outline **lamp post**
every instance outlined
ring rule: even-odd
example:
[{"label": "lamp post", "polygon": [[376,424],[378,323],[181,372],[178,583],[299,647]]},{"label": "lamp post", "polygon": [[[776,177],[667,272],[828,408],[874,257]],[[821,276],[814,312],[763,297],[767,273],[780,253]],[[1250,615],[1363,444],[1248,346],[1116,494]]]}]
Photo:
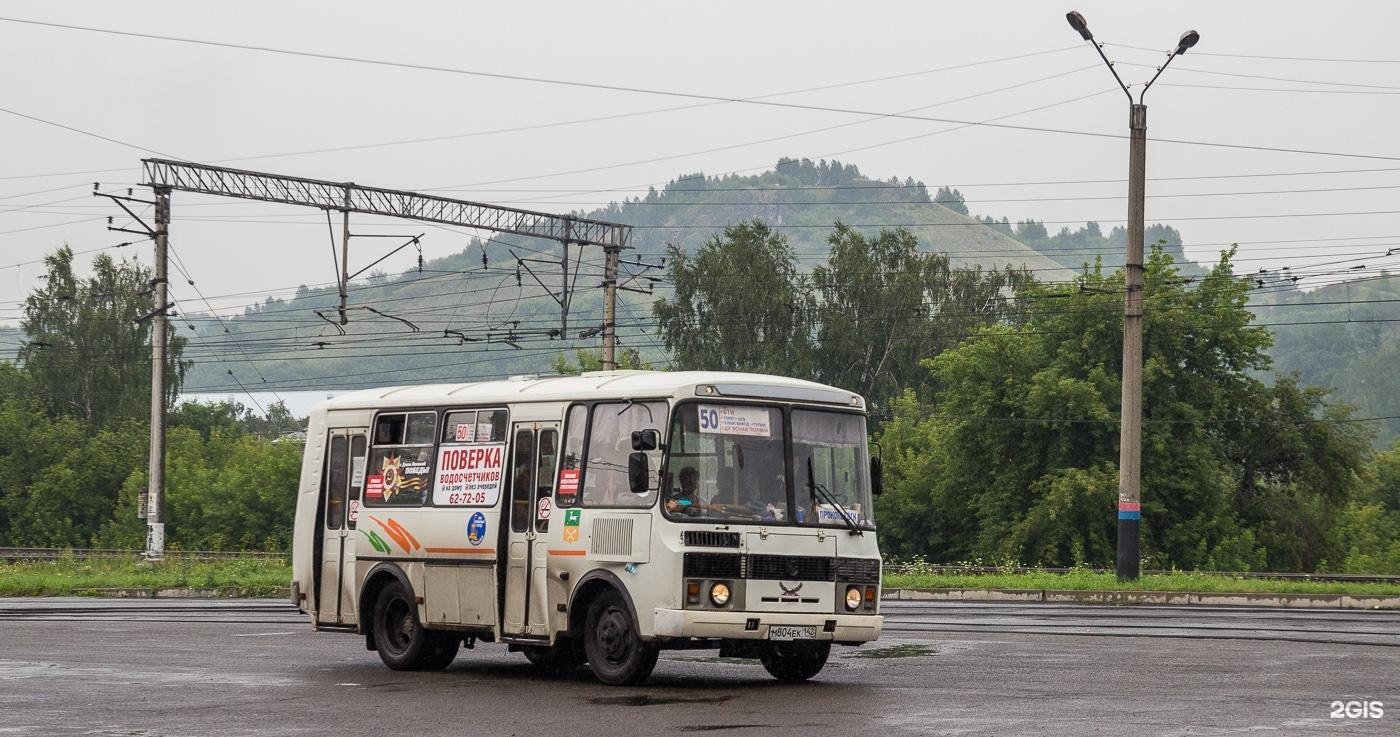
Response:
[{"label": "lamp post", "polygon": [[1140,574],[1140,530],[1143,332],[1145,168],[1147,111],[1143,100],[1147,91],[1175,57],[1183,54],[1199,41],[1199,34],[1192,29],[1182,35],[1176,48],[1143,87],[1136,100],[1094,37],[1081,13],[1070,11],[1066,17],[1071,27],[1093,45],[1127,96],[1130,104],[1130,168],[1128,182],[1127,248],[1125,266],[1125,288],[1119,478],[1116,572],[1119,580],[1136,580]]}]

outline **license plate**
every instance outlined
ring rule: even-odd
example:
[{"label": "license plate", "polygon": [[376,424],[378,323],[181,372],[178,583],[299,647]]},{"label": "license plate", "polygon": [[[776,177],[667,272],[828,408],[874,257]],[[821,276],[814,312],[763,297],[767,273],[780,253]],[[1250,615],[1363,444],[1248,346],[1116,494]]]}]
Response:
[{"label": "license plate", "polygon": [[769,640],[784,640],[815,639],[816,635],[816,626],[788,626],[774,625],[769,627]]}]

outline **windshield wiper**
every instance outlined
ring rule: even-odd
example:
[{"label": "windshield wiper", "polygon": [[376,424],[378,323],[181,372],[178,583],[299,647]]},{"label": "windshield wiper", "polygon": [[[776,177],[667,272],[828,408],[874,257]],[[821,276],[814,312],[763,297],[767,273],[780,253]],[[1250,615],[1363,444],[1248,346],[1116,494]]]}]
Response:
[{"label": "windshield wiper", "polygon": [[820,496],[825,503],[833,506],[853,535],[863,536],[863,531],[858,524],[847,512],[843,504],[838,503],[830,492],[822,485],[815,482],[813,458],[809,455],[807,462],[809,476],[808,487],[810,492],[815,496]]}]

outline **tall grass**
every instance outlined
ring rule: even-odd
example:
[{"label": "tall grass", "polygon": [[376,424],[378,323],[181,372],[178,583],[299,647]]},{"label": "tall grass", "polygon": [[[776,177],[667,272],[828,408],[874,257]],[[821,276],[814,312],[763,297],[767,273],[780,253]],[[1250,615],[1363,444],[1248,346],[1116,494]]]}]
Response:
[{"label": "tall grass", "polygon": [[139,562],[130,557],[103,557],[83,558],[65,557],[57,560],[7,563],[0,564],[0,596],[101,595],[101,589],[141,589],[150,590],[172,588],[222,589],[236,595],[251,596],[273,596],[290,584],[291,570],[287,561],[246,559],[199,561],[173,559],[158,563]]},{"label": "tall grass", "polygon": [[[171,559],[161,563],[144,563],[127,556],[80,558],[70,556],[53,561],[0,563],[0,596],[102,595],[104,589],[141,589],[194,588],[241,596],[275,596],[285,589],[292,576],[287,560],[239,559],[204,561]],[[971,573],[942,572],[929,565],[887,565],[884,581],[885,588],[944,588],[959,589],[1163,591],[1206,593],[1236,593],[1400,596],[1400,584],[1382,583],[1259,579],[1204,572],[1177,572],[1143,575],[1137,582],[1122,583],[1112,574],[1079,569],[1063,572],[1005,572]]]},{"label": "tall grass", "polygon": [[1053,590],[1061,591],[1092,590],[1161,592],[1294,594],[1335,595],[1339,594],[1400,596],[1400,584],[1361,582],[1342,582],[1248,578],[1223,574],[1196,572],[1176,572],[1144,575],[1134,582],[1120,582],[1114,573],[1100,573],[1087,570],[1072,570],[1064,573],[1037,572],[1017,573],[941,573],[935,572],[887,573],[884,582],[885,588],[941,588],[964,589]]}]

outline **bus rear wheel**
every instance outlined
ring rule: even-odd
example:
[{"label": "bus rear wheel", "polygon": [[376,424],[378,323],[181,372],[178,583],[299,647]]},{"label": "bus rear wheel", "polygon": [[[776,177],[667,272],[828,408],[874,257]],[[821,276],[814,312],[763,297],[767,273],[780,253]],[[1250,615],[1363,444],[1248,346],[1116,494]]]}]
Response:
[{"label": "bus rear wheel", "polygon": [[584,643],[588,664],[599,681],[607,685],[638,685],[646,680],[656,665],[659,652],[656,646],[641,639],[625,601],[615,590],[609,589],[600,593],[590,604],[585,622]]},{"label": "bus rear wheel", "polygon": [[455,633],[426,630],[418,619],[415,603],[401,583],[394,581],[384,586],[376,600],[372,620],[376,650],[385,664],[393,670],[442,670],[454,661],[462,638]]},{"label": "bus rear wheel", "polygon": [[831,646],[829,642],[774,642],[766,645],[760,652],[760,660],[767,671],[776,679],[786,682],[799,682],[808,680],[818,674],[823,668],[829,656]]}]

